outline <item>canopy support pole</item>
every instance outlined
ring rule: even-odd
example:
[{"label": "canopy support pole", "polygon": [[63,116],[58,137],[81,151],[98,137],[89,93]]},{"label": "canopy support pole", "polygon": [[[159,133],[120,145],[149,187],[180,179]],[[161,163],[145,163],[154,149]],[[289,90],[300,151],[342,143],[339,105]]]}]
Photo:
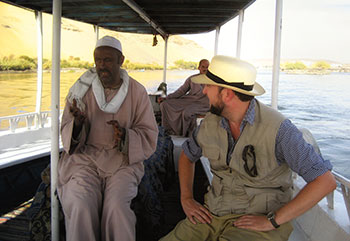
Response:
[{"label": "canopy support pole", "polygon": [[214,52],[214,56],[217,55],[218,51],[218,46],[220,31],[220,26],[217,26],[216,29],[215,41]]},{"label": "canopy support pole", "polygon": [[239,60],[241,53],[241,48],[242,32],[242,27],[244,19],[244,10],[240,10],[239,13],[238,26],[237,41],[236,52],[236,56]]},{"label": "canopy support pole", "polygon": [[38,129],[40,124],[41,126],[41,101],[42,97],[43,77],[43,37],[42,12],[38,11],[35,11],[35,15],[37,28],[37,88],[36,103],[36,107],[35,111],[37,114],[36,126]]},{"label": "canopy support pole", "polygon": [[96,44],[99,38],[99,26],[98,25],[94,25],[94,29],[96,40]]},{"label": "canopy support pole", "polygon": [[278,109],[278,90],[279,84],[280,62],[281,43],[282,21],[282,14],[283,0],[276,0],[276,6],[275,27],[275,33],[274,46],[273,67],[272,80],[271,101],[271,107],[275,109]]},{"label": "canopy support pole", "polygon": [[164,51],[164,55],[163,70],[163,82],[166,83],[166,79],[167,65],[167,56],[168,40],[168,36],[167,36],[165,37],[164,38],[165,44]]},{"label": "canopy support pole", "polygon": [[59,241],[59,206],[57,194],[56,190],[57,186],[57,167],[59,155],[59,125],[60,105],[59,101],[60,93],[60,58],[61,42],[60,44],[61,36],[61,26],[62,4],[62,0],[53,0],[53,33],[52,56],[52,72],[51,95],[51,162],[51,233],[52,237],[51,238],[52,241]]}]

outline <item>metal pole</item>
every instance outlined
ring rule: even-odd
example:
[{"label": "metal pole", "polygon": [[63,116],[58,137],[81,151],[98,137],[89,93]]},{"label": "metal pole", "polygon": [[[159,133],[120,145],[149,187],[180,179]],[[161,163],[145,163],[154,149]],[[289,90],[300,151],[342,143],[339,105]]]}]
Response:
[{"label": "metal pole", "polygon": [[43,38],[42,17],[42,12],[38,11],[35,11],[35,15],[37,27],[37,88],[36,103],[36,107],[35,111],[37,114],[38,119],[36,121],[36,127],[38,128],[41,123],[41,102],[42,96],[43,76]]},{"label": "metal pole", "polygon": [[216,29],[215,41],[214,52],[214,56],[217,55],[218,50],[218,46],[220,31],[220,26],[217,26]]},{"label": "metal pole", "polygon": [[272,85],[271,100],[271,104],[272,108],[277,109],[278,109],[278,89],[279,83],[280,63],[280,59],[281,41],[282,19],[282,14],[283,0],[276,0],[276,6],[275,27],[275,34],[274,47],[273,66]]},{"label": "metal pole", "polygon": [[164,41],[165,41],[164,54],[163,72],[163,82],[166,83],[166,79],[167,65],[167,50],[168,40],[168,36],[165,36]]},{"label": "metal pole", "polygon": [[96,44],[99,38],[99,26],[98,25],[94,25],[94,30],[96,38]]},{"label": "metal pole", "polygon": [[51,101],[51,168],[51,233],[51,241],[59,241],[59,205],[57,196],[56,192],[57,184],[57,168],[59,153],[59,123],[60,107],[59,98],[60,94],[59,90],[60,84],[60,50],[61,28],[62,0],[53,0],[53,33],[52,56],[52,66]]},{"label": "metal pole", "polygon": [[244,10],[240,10],[239,12],[238,29],[237,38],[236,55],[237,58],[240,58],[241,50],[242,31],[242,27],[244,19]]}]

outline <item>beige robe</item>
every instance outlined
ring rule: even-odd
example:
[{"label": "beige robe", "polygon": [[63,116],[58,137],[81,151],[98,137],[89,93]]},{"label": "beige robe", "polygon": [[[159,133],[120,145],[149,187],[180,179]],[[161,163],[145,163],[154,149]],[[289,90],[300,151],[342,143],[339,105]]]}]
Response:
[{"label": "beige robe", "polygon": [[[85,112],[87,116],[78,140],[72,140],[72,133],[74,120],[69,111],[70,103],[67,102],[63,115],[61,129],[64,151],[58,164],[58,192],[66,218],[67,240],[99,240],[100,236],[104,240],[134,240],[136,219],[130,207],[130,203],[137,193],[137,187],[144,173],[143,166],[143,161],[153,154],[156,148],[158,130],[149,98],[144,87],[135,80],[130,77],[127,96],[117,113],[113,114],[101,111],[97,104],[91,86],[88,90],[83,99],[86,106]],[[117,120],[121,126],[125,128],[128,141],[127,154],[121,153],[115,146],[113,127],[106,123],[111,120]],[[108,103],[118,91],[105,89],[105,95]],[[71,149],[71,142],[79,142],[74,150]]]},{"label": "beige robe", "polygon": [[209,108],[209,100],[207,96],[202,93],[202,88],[200,84],[196,84],[191,81],[191,78],[197,75],[193,75],[186,79],[185,83],[180,87],[173,93],[168,95],[164,101],[160,105],[162,116],[162,126],[168,131],[172,134],[183,136],[189,136],[196,126],[196,121],[197,115],[204,115],[208,112]]}]

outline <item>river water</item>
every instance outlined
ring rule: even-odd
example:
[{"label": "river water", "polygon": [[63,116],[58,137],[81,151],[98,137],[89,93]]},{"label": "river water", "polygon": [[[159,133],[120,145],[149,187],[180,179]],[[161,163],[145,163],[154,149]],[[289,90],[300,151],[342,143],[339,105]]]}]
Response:
[{"label": "river water", "polygon": [[[296,126],[309,129],[316,139],[324,158],[331,160],[336,171],[350,179],[350,96],[349,92],[350,86],[350,73],[334,73],[326,75],[313,75],[291,74],[280,73],[278,108],[285,116],[291,119]],[[5,116],[18,114],[27,112],[31,112],[35,110],[36,87],[36,73],[27,73],[25,74],[0,74],[0,116]],[[147,71],[143,72],[130,72],[130,75],[141,82],[145,86],[149,93],[153,93],[161,82],[163,74],[162,71]],[[170,93],[180,86],[189,75],[196,73],[196,71],[185,71],[173,70],[167,72],[168,93]],[[272,83],[271,71],[265,70],[258,70],[257,80],[265,89],[267,93],[257,98],[262,102],[269,105],[271,101],[271,81]],[[61,100],[61,109],[64,105],[64,100],[69,88],[82,73],[80,72],[65,72],[61,74],[61,85],[60,90]],[[51,86],[50,81],[51,73],[44,73],[43,88],[42,110],[50,110],[50,98]]]}]

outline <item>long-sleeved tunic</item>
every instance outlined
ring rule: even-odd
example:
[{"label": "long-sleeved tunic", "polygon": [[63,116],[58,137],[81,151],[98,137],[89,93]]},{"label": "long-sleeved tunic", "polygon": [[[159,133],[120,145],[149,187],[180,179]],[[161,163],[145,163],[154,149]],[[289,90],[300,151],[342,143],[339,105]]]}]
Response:
[{"label": "long-sleeved tunic", "polygon": [[[156,148],[158,130],[149,98],[144,87],[135,80],[130,77],[129,82],[128,92],[119,110],[115,114],[102,111],[97,104],[92,87],[88,89],[82,100],[85,105],[85,112],[86,117],[83,127],[77,140],[72,139],[74,119],[69,110],[71,104],[67,101],[62,120],[61,131],[64,150],[58,164],[58,192],[66,218],[67,240],[99,240],[100,236],[104,240],[130,240],[134,238],[136,220],[134,214],[130,208],[130,202],[137,193],[137,187],[144,173],[143,161],[153,154]],[[122,151],[115,147],[115,143],[113,126],[106,123],[111,120],[117,120],[120,126],[126,128],[126,143]],[[107,104],[117,94],[118,90],[104,89]]]},{"label": "long-sleeved tunic", "polygon": [[187,136],[195,129],[196,125],[196,115],[205,115],[209,108],[209,101],[207,96],[202,93],[202,88],[200,84],[196,84],[191,81],[191,78],[197,75],[193,75],[186,79],[183,85],[178,88],[174,93],[168,95],[164,101],[160,105],[162,116],[162,126],[171,133],[176,135]]}]

